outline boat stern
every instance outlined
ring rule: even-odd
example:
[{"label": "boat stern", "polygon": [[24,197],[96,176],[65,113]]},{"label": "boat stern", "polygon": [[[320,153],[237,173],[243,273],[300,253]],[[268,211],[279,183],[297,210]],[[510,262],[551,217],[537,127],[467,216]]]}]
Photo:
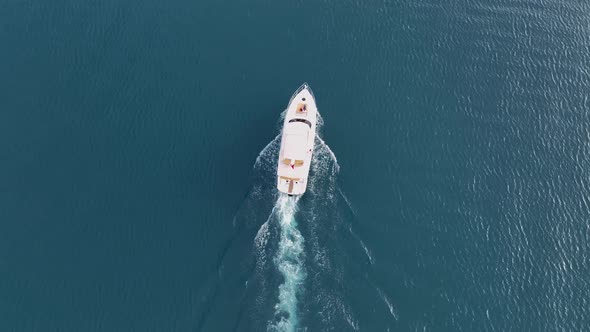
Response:
[{"label": "boat stern", "polygon": [[293,196],[305,194],[307,183],[306,179],[302,178],[296,178],[283,176],[279,176],[277,182],[277,189],[281,192]]}]

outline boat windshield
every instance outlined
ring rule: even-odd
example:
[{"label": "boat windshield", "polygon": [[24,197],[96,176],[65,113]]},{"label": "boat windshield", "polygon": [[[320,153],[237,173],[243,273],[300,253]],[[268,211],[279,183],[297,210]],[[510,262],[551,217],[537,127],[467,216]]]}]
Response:
[{"label": "boat windshield", "polygon": [[301,122],[307,124],[311,129],[312,125],[311,122],[305,119],[301,119],[297,118],[296,119],[292,119],[288,122],[290,123],[297,122]]}]

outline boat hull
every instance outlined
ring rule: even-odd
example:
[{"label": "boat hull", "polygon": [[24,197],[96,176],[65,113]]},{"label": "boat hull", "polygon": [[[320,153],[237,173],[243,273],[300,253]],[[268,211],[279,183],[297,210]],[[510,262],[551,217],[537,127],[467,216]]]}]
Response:
[{"label": "boat hull", "polygon": [[305,193],[309,180],[309,173],[313,154],[316,131],[317,115],[317,108],[313,94],[311,90],[307,84],[303,84],[293,95],[285,112],[277,170],[277,188],[279,191],[289,195],[301,195]]}]

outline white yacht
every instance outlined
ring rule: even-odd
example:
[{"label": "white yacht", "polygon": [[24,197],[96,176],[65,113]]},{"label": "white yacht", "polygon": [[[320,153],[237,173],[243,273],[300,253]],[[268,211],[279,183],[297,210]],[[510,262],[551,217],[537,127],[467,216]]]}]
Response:
[{"label": "white yacht", "polygon": [[301,195],[306,191],[314,146],[316,130],[317,109],[315,99],[311,90],[307,83],[303,83],[292,96],[286,111],[282,132],[281,144],[277,169],[277,187],[279,191],[291,195]]}]

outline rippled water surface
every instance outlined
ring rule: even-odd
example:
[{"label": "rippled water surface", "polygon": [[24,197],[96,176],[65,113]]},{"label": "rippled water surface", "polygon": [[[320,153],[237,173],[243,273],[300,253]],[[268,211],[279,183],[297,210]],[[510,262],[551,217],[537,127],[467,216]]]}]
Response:
[{"label": "rippled water surface", "polygon": [[[0,331],[586,331],[590,325],[590,37],[590,2],[569,0],[513,1],[254,1],[238,3],[219,1],[11,1],[0,5]],[[316,146],[308,192],[299,199],[281,197],[274,189],[274,170],[280,142],[280,117],[293,91],[306,80],[314,91],[323,120]]]}]

